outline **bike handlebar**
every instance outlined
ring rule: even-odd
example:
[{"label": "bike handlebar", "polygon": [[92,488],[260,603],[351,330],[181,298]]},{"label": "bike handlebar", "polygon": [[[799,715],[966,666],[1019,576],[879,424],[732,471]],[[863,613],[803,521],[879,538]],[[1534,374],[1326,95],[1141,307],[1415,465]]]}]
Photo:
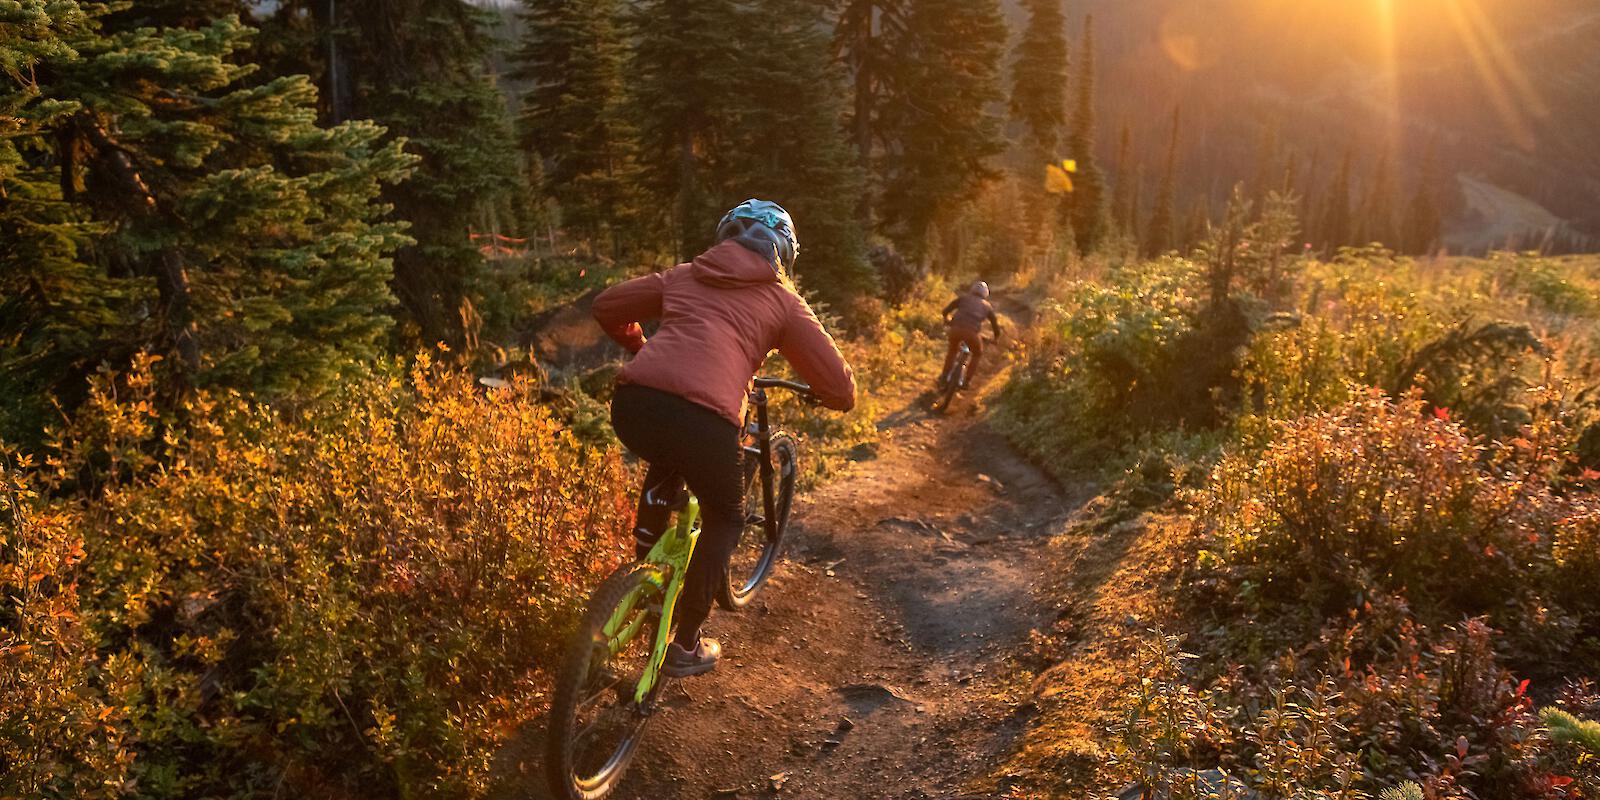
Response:
[{"label": "bike handlebar", "polygon": [[761,389],[775,388],[789,390],[809,400],[815,400],[816,396],[809,385],[797,382],[774,378],[756,377],[753,382],[754,387]]}]

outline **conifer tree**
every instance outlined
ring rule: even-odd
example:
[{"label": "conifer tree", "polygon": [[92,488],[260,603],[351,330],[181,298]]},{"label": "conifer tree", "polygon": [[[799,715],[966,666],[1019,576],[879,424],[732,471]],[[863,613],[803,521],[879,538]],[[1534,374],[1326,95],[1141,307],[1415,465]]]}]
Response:
[{"label": "conifer tree", "polygon": [[1062,0],[1022,0],[1029,17],[1014,52],[1009,103],[1011,118],[1021,124],[1023,132],[1023,179],[1043,184],[1041,178],[1046,164],[1056,160],[1067,119],[1068,49]]},{"label": "conifer tree", "polygon": [[1431,253],[1438,244],[1442,234],[1443,224],[1442,203],[1440,192],[1445,179],[1439,167],[1436,147],[1431,144],[1425,152],[1414,192],[1406,209],[1402,245],[1404,252],[1414,255],[1425,255]]},{"label": "conifer tree", "polygon": [[[892,45],[903,36],[907,0],[839,0],[834,39],[835,56],[848,67],[851,86],[851,100],[849,127],[859,166],[869,178],[875,173],[874,154],[881,136],[879,114],[880,96],[893,90],[890,84],[895,74]],[[873,187],[867,186],[862,194],[860,214],[863,220],[871,220]]]},{"label": "conifer tree", "polygon": [[1286,160],[1282,176],[1278,184],[1278,191],[1283,194],[1296,193],[1299,189],[1299,157],[1297,153],[1291,152]]},{"label": "conifer tree", "polygon": [[645,189],[656,199],[658,222],[668,228],[675,257],[688,259],[712,241],[716,220],[725,211],[722,184],[727,159],[733,154],[733,134],[736,124],[732,114],[736,93],[764,91],[744,80],[738,44],[724,29],[741,11],[736,0],[639,0],[628,18],[635,49],[629,70],[629,108],[639,132],[639,161]]},{"label": "conifer tree", "polygon": [[1120,232],[1129,233],[1133,212],[1132,207],[1136,193],[1134,181],[1128,172],[1132,155],[1132,137],[1130,125],[1125,121],[1120,132],[1116,161],[1114,165],[1112,211],[1113,219]]},{"label": "conifer tree", "polygon": [[1140,244],[1143,240],[1142,218],[1141,197],[1144,180],[1144,168],[1142,164],[1135,168],[1128,192],[1129,197],[1126,206],[1126,222],[1124,226],[1125,233],[1128,238],[1130,246],[1136,254],[1140,251]]},{"label": "conifer tree", "polygon": [[619,256],[620,239],[632,204],[633,132],[624,117],[622,90],[622,39],[617,0],[522,0],[524,31],[516,56],[517,67],[510,75],[531,85],[522,97],[519,135],[525,158],[539,159],[544,191],[559,205],[563,229],[583,239],[607,239],[613,257]]},{"label": "conifer tree", "polygon": [[1264,129],[1256,150],[1256,162],[1249,186],[1249,196],[1258,206],[1264,201],[1267,194],[1277,188],[1276,184],[1283,175],[1279,165],[1280,149],[1276,124],[1270,124]]},{"label": "conifer tree", "polygon": [[887,144],[884,160],[884,191],[880,217],[900,248],[922,260],[937,223],[973,194],[993,172],[989,161],[1005,148],[999,120],[989,108],[1003,97],[999,83],[999,62],[1007,31],[997,0],[908,0],[904,28],[892,43],[895,70],[892,94],[880,99],[880,115]]},{"label": "conifer tree", "polygon": [[[197,29],[85,26],[66,41],[70,48],[44,56],[29,112],[51,130],[31,130],[11,142],[30,153],[26,183],[0,171],[9,201],[0,210],[6,228],[49,232],[53,242],[18,240],[6,245],[36,256],[14,260],[5,275],[10,347],[0,359],[0,385],[57,388],[71,401],[74,389],[102,361],[120,363],[140,349],[163,355],[170,387],[217,384],[273,395],[314,393],[379,354],[387,333],[389,254],[407,241],[376,196],[405,175],[413,162],[372,123],[350,123],[327,129],[315,125],[315,89],[303,76],[248,83],[252,67],[238,63],[253,34],[237,17],[225,17]],[[37,180],[44,168],[57,174],[53,187]]]},{"label": "conifer tree", "polygon": [[1350,187],[1353,153],[1347,150],[1341,166],[1327,190],[1323,208],[1320,234],[1323,248],[1330,252],[1351,243],[1353,234],[1351,220],[1350,197]]},{"label": "conifer tree", "polygon": [[[767,0],[742,9],[729,27],[739,45],[743,82],[735,87],[727,109],[739,123],[729,134],[719,198],[724,208],[754,195],[779,201],[794,215],[804,255],[797,263],[796,276],[802,289],[844,312],[849,300],[877,292],[877,282],[866,256],[866,230],[858,210],[865,180],[838,120],[842,114],[843,78],[831,56],[824,6],[812,0]],[[715,225],[716,217],[703,220],[706,229]]]},{"label": "conifer tree", "polygon": [[410,343],[461,342],[464,307],[483,261],[468,235],[487,209],[523,186],[506,104],[485,67],[493,43],[488,34],[489,12],[464,0],[283,0],[270,23],[265,58],[271,72],[281,75],[302,73],[317,76],[322,88],[324,119],[332,124],[351,119],[371,119],[407,142],[406,150],[421,157],[413,179],[386,191],[384,198],[409,225],[416,243],[396,253],[392,287],[398,299],[402,337]]},{"label": "conifer tree", "polygon": [[1086,254],[1098,247],[1104,235],[1105,221],[1104,179],[1095,157],[1095,64],[1093,16],[1085,17],[1083,36],[1077,59],[1076,100],[1068,149],[1077,162],[1077,173],[1074,177],[1075,189],[1069,197],[1072,228],[1079,251]]},{"label": "conifer tree", "polygon": [[1255,230],[1255,239],[1259,246],[1256,257],[1263,262],[1257,288],[1270,297],[1280,297],[1283,292],[1284,267],[1289,258],[1295,255],[1300,235],[1300,224],[1297,214],[1299,199],[1291,192],[1270,191],[1262,208]]},{"label": "conifer tree", "polygon": [[1187,253],[1204,241],[1211,226],[1211,201],[1209,195],[1203,194],[1192,204],[1189,215],[1175,242],[1174,248],[1181,253]]},{"label": "conifer tree", "polygon": [[1147,231],[1144,252],[1149,257],[1160,256],[1175,248],[1178,243],[1176,228],[1176,174],[1181,112],[1181,108],[1174,108],[1171,135],[1165,167]]},{"label": "conifer tree", "polygon": [[132,307],[138,300],[128,286],[105,280],[102,273],[77,255],[92,240],[92,223],[61,199],[59,167],[28,152],[48,146],[52,129],[68,120],[79,107],[72,101],[52,102],[43,98],[52,87],[39,81],[40,66],[65,63],[78,57],[68,40],[82,40],[91,19],[75,2],[51,3],[46,0],[28,0],[16,7],[0,10],[0,59],[9,75],[0,88],[0,171],[0,280],[0,388],[8,406],[0,409],[0,441],[23,442],[41,427],[49,410],[50,394],[65,395],[70,375],[80,377],[91,369],[102,352],[134,332]]},{"label": "conifer tree", "polygon": [[125,30],[145,27],[199,29],[212,21],[232,15],[248,18],[249,13],[256,4],[245,0],[141,0],[111,10],[100,19],[108,29]]},{"label": "conifer tree", "polygon": [[1388,155],[1382,155],[1377,162],[1363,199],[1360,214],[1361,230],[1355,241],[1360,244],[1380,243],[1395,249],[1400,247],[1394,212],[1394,186]]},{"label": "conifer tree", "polygon": [[1247,197],[1243,183],[1234,186],[1221,222],[1214,226],[1208,226],[1202,246],[1205,257],[1209,307],[1214,310],[1222,308],[1232,296],[1233,284],[1241,272],[1248,255],[1247,250],[1251,241],[1255,236],[1255,228],[1251,221],[1252,204]]}]

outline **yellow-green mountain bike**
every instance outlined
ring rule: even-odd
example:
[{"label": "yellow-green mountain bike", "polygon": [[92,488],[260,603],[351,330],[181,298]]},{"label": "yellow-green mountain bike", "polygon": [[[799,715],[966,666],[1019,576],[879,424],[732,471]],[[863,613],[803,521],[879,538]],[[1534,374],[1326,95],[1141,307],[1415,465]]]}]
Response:
[{"label": "yellow-green mountain bike", "polygon": [[[672,631],[673,614],[700,531],[699,503],[687,492],[676,498],[650,498],[668,504],[676,513],[675,520],[642,561],[623,565],[598,587],[567,647],[557,678],[547,729],[545,767],[549,788],[560,800],[598,800],[610,794],[618,785],[637,748],[667,679],[662,667]],[[767,389],[785,389],[813,399],[808,385],[762,377],[755,380],[740,446],[744,447],[746,524],[718,602],[732,611],[746,606],[766,583],[779,559],[798,472],[797,440],[786,433],[772,431],[769,423]]]}]

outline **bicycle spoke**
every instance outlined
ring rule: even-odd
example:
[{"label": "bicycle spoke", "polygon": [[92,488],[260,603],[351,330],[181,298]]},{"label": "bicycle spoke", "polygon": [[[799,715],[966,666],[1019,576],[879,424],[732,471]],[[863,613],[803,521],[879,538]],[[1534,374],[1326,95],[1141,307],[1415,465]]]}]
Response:
[{"label": "bicycle spoke", "polygon": [[578,708],[585,708],[611,691],[625,680],[620,677],[614,677],[611,681],[584,699],[579,704]]},{"label": "bicycle spoke", "polygon": [[605,715],[598,715],[596,719],[585,725],[575,732],[573,736],[573,741],[575,744],[575,748],[583,743],[589,736],[605,719]]}]

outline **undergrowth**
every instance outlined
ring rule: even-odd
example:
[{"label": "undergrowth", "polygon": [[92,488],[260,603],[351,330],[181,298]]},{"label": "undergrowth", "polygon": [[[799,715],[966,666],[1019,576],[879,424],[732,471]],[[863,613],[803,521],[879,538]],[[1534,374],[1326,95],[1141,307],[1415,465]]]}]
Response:
[{"label": "undergrowth", "polygon": [[[1586,261],[1505,255],[1483,260],[1412,261],[1377,251],[1353,249],[1330,261],[1299,261],[1271,299],[1237,290],[1223,306],[1201,296],[1207,266],[1171,258],[1116,268],[1064,287],[1002,398],[997,420],[1014,442],[1061,475],[1088,469],[1109,476],[1118,501],[1190,519],[1173,618],[1145,644],[1119,722],[1106,734],[1105,786],[1133,780],[1151,797],[1471,798],[1595,797],[1596,757],[1585,744],[1595,712],[1589,682],[1600,669],[1600,500],[1594,492],[1596,440],[1596,278]],[[1215,333],[1239,314],[1249,323],[1242,342]],[[1208,353],[1197,342],[1237,343]]]},{"label": "undergrowth", "polygon": [[484,393],[466,373],[435,367],[425,357],[406,375],[374,376],[316,407],[289,414],[229,393],[196,395],[171,415],[157,412],[145,358],[124,374],[101,373],[86,404],[40,458],[6,452],[6,504],[0,589],[8,598],[0,647],[0,797],[145,797],[374,795],[458,797],[481,795],[490,779],[490,759],[516,723],[538,712],[560,636],[594,581],[619,559],[630,518],[633,479],[615,453],[583,446],[546,407],[526,401],[530,385]]}]

